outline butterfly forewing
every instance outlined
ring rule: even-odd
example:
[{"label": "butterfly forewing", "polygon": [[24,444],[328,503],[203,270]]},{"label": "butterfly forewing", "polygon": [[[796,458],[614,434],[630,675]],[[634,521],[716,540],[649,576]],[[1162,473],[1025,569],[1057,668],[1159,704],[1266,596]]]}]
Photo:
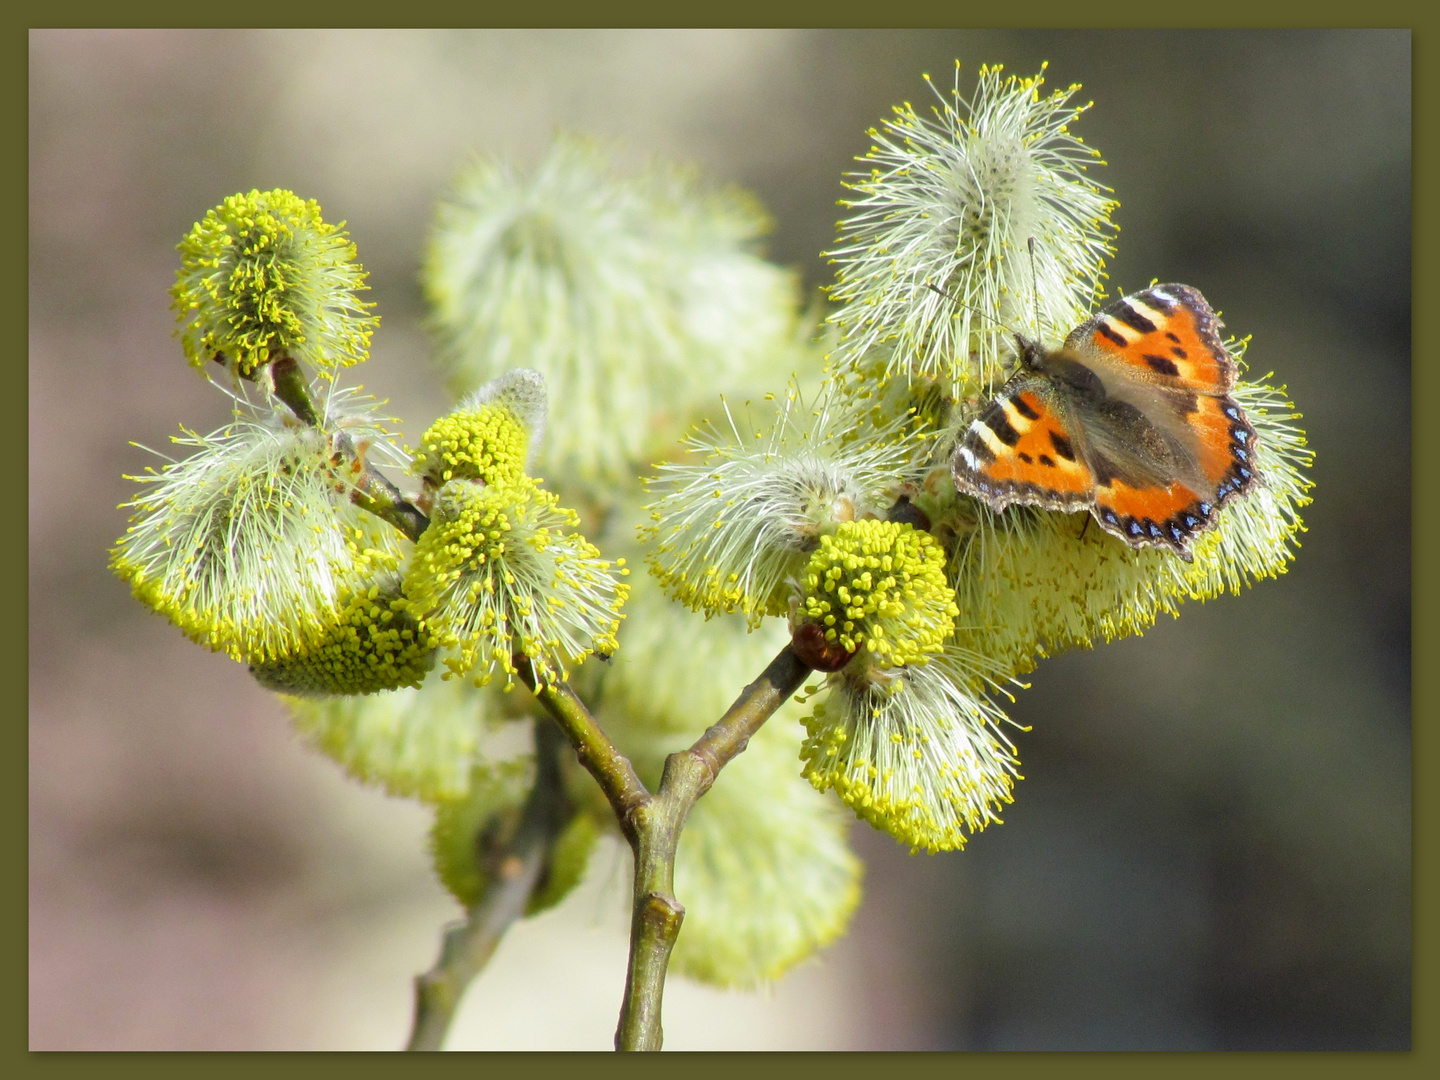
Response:
[{"label": "butterfly forewing", "polygon": [[962,435],[953,460],[953,473],[958,490],[981,498],[997,510],[1014,503],[1043,506],[1050,509],[1073,510],[1090,507],[1094,499],[1094,476],[1085,458],[1083,431],[1071,418],[1071,408],[1049,378],[1024,371],[1011,380]]},{"label": "butterfly forewing", "polygon": [[1236,366],[1219,337],[1220,321],[1198,290],[1177,283],[1152,287],[1112,303],[1072,332],[1064,344],[1095,365],[1097,373],[1188,393],[1213,395],[1226,393],[1234,386]]}]

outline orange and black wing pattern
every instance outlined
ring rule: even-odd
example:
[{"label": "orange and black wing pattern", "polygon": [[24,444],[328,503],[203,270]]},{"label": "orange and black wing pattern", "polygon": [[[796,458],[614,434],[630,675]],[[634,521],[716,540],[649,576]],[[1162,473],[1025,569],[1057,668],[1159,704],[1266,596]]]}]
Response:
[{"label": "orange and black wing pattern", "polygon": [[953,473],[958,490],[978,497],[999,511],[1012,504],[1036,505],[1059,510],[1089,509],[1094,501],[1094,477],[1074,434],[1062,397],[1051,379],[1039,374],[1022,373],[1011,379],[962,435],[954,456]]},{"label": "orange and black wing pattern", "polygon": [[1107,476],[1103,462],[1091,462],[1097,470],[1095,515],[1103,527],[1135,546],[1166,545],[1188,559],[1191,538],[1213,525],[1219,508],[1259,482],[1254,462],[1255,431],[1231,395],[1237,370],[1220,337],[1221,322],[1198,290],[1180,283],[1155,286],[1114,302],[1071,334],[1065,345],[1096,370],[1112,396],[1144,403],[1149,421],[1182,434],[1184,452],[1193,462],[1192,476],[1134,485],[1121,476]]},{"label": "orange and black wing pattern", "polygon": [[1135,547],[1164,546],[1189,562],[1192,539],[1213,525],[1220,507],[1259,482],[1254,462],[1255,431],[1231,395],[1237,371],[1219,336],[1220,322],[1197,289],[1174,284],[1151,287],[1111,304],[1072,332],[1061,349],[1051,353],[1031,344],[1024,349],[1028,369],[1015,376],[961,436],[952,465],[957,489],[1001,510],[1014,503],[1060,510],[1089,509],[1103,528]]},{"label": "orange and black wing pattern", "polygon": [[1131,379],[1178,391],[1207,395],[1224,395],[1233,388],[1237,370],[1218,333],[1222,324],[1199,291],[1188,285],[1171,284],[1155,286],[1115,301],[1074,330],[1066,339],[1065,348],[1075,350],[1083,358],[1096,360],[1102,372],[1121,367]]}]

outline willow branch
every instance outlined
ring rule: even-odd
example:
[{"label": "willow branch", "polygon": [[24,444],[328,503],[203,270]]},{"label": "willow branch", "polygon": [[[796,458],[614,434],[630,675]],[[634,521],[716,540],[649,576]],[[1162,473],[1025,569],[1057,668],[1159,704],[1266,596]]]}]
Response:
[{"label": "willow branch", "polygon": [[444,934],[440,954],[433,968],[415,978],[415,1013],[407,1050],[440,1050],[467,987],[490,959],[510,925],[523,916],[533,894],[547,876],[554,843],[570,813],[559,766],[558,752],[562,744],[553,724],[536,723],[536,781],[521,812],[519,823],[508,837],[487,838],[483,830],[476,840],[476,854],[485,883],[480,896],[468,911],[466,922],[450,926]]},{"label": "willow branch", "polygon": [[595,778],[613,809],[623,832],[633,849],[636,845],[640,820],[653,798],[639,778],[631,762],[616,749],[584,704],[566,683],[537,685],[532,666],[526,658],[517,654],[515,664],[520,678],[552,716],[570,741],[582,766]]},{"label": "willow branch", "polygon": [[313,427],[321,427],[321,421],[310,398],[309,390],[297,361],[288,355],[282,355],[273,360],[268,367],[274,394],[281,401],[304,423]]},{"label": "willow branch", "polygon": [[[398,488],[366,461],[349,436],[343,432],[332,433],[335,448],[346,456],[350,463],[352,490],[351,501],[395,527],[411,540],[417,540],[429,523],[428,517],[404,497]],[[287,355],[281,355],[269,364],[269,379],[274,395],[302,422],[319,430],[323,427],[298,361]]]},{"label": "willow branch", "polygon": [[811,668],[787,645],[716,723],[688,749],[667,757],[657,795],[651,795],[640,781],[630,761],[620,753],[567,684],[538,686],[530,664],[517,655],[516,664],[521,678],[568,736],[582,763],[603,789],[635,854],[634,896],[626,987],[614,1043],[619,1050],[660,1050],[663,1039],[661,1012],[668,963],[683,922],[684,908],[673,895],[674,859],[683,825],[694,803],[713,785],[721,769],[744,749],[759,727],[798,689]]},{"label": "willow branch", "polygon": [[[417,540],[429,524],[429,518],[403,496],[397,487],[357,455],[355,460],[359,469],[353,479],[352,502],[397,528],[412,541]],[[349,437],[340,435],[341,440]]]},{"label": "willow branch", "polygon": [[625,995],[616,1036],[617,1050],[659,1050],[662,1044],[661,1005],[668,964],[683,921],[684,910],[673,894],[674,860],[683,825],[694,803],[710,789],[722,768],[743,750],[757,730],[800,686],[811,669],[786,645],[756,680],[747,686],[725,714],[690,747],[667,758],[659,788],[637,846],[631,946]]},{"label": "willow branch", "polygon": [[[710,788],[722,767],[746,748],[749,740],[778,708],[796,692],[812,669],[787,645],[777,655],[757,679],[749,684],[722,718],[709,728],[689,750],[671,757],[667,764],[667,774],[676,758],[688,757],[694,760],[699,771],[694,776],[694,782],[701,785],[690,800],[691,804]],[[661,795],[666,793],[666,783],[662,778]]]}]

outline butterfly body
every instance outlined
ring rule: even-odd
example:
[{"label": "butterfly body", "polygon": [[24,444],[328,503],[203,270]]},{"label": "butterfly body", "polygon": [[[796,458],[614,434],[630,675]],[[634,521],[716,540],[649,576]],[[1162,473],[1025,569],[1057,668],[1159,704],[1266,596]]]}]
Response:
[{"label": "butterfly body", "polygon": [[960,436],[952,462],[955,487],[1001,511],[1013,503],[1067,511],[1088,510],[1105,530],[1134,547],[1161,546],[1190,561],[1192,539],[1214,525],[1220,507],[1255,486],[1254,430],[1232,397],[1237,368],[1219,337],[1220,322],[1198,291],[1183,284],[1158,285],[1114,302],[1071,332],[1060,349],[1050,350],[1017,334],[1022,366]]}]

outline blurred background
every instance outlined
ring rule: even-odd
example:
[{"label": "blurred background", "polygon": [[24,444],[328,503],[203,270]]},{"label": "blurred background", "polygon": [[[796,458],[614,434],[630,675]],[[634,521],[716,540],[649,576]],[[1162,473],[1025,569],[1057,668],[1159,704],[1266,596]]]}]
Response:
[{"label": "blurred background", "polygon": [[[1048,59],[1051,88],[1079,82],[1096,105],[1076,129],[1110,164],[1093,174],[1121,199],[1114,291],[1174,280],[1200,287],[1236,335],[1253,335],[1249,363],[1289,386],[1318,457],[1303,549],[1289,575],[1165,619],[1144,637],[1043,662],[1014,707],[1025,777],[1005,820],[958,853],[916,856],[857,822],[853,840],[869,866],[866,898],[848,937],[762,994],[719,993],[674,979],[666,997],[666,1047],[889,1049],[1401,1049],[1410,1046],[1410,37],[1408,32],[982,32],[926,31],[307,32],[31,31],[29,39],[29,745],[30,1045],[32,1049],[399,1048],[409,1028],[412,977],[435,960],[440,926],[460,913],[428,869],[423,809],[360,787],[291,737],[282,708],[235,663],[190,644],[106,572],[106,550],[124,528],[125,473],[141,471],[181,422],[204,432],[224,422],[227,401],[184,366],[167,303],[177,241],[206,210],[232,192],[288,186],[350,225],[383,319],[363,381],[418,433],[448,402],[429,364],[417,275],[433,205],[473,149],[534,163],[558,127],[616,139],[634,163],[659,154],[756,191],[776,220],[768,254],[821,286],[844,174],[893,104],[927,99],[924,71],[948,88],[957,57],[967,90],[981,62],[1029,75]],[[564,906],[516,929],[467,998],[451,1048],[608,1048],[624,977],[626,864],[608,848]]]}]

